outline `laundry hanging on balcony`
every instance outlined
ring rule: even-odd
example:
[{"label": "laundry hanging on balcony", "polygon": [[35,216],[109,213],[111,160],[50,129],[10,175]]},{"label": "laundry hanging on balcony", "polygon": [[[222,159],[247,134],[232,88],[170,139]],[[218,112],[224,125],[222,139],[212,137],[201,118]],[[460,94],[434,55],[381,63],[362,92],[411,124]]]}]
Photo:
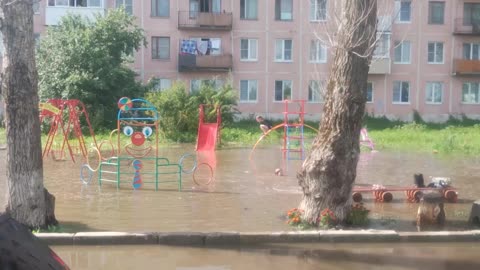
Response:
[{"label": "laundry hanging on balcony", "polygon": [[194,40],[182,40],[181,45],[181,53],[187,54],[191,54],[196,55],[197,53],[197,42]]}]

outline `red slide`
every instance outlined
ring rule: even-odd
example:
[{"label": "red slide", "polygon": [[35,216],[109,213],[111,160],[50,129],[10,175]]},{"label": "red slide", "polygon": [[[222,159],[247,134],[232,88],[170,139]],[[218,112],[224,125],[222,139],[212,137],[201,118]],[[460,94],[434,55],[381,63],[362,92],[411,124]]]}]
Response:
[{"label": "red slide", "polygon": [[197,147],[197,151],[211,151],[215,150],[216,142],[217,138],[218,124],[216,123],[204,123],[199,127],[198,136]]},{"label": "red slide", "polygon": [[214,151],[216,146],[217,140],[219,140],[219,127],[221,122],[220,111],[219,107],[216,109],[217,113],[217,119],[215,123],[204,123],[204,106],[206,105],[201,104],[199,110],[199,121],[196,151]]}]

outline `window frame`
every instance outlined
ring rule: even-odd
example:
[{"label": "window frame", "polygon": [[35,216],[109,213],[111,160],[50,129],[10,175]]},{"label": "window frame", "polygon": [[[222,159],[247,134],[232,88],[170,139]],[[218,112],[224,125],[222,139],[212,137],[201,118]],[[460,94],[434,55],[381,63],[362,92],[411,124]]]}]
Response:
[{"label": "window frame", "polygon": [[[214,88],[221,87],[224,85],[223,81],[218,79],[191,79],[190,82],[190,89],[189,93],[191,94],[200,91],[203,84],[207,82],[209,83],[213,83]],[[200,82],[198,91],[193,91],[192,87],[194,83],[194,82],[198,81]]]},{"label": "window frame", "polygon": [[[169,18],[170,16],[170,0],[151,0],[151,12],[150,16],[154,18]],[[167,15],[162,15],[154,14],[157,10],[158,12],[158,7],[161,6],[160,3],[162,1],[167,1],[168,4]],[[154,10],[154,2],[156,7]]]},{"label": "window frame", "polygon": [[[130,15],[133,15],[134,11],[134,0],[115,0],[115,8],[121,8],[119,7],[124,6],[126,13]],[[129,13],[129,11],[127,9],[126,1],[131,1],[131,5],[128,6],[131,6],[131,13]],[[121,1],[122,3],[120,6],[119,4],[118,6],[117,1]]]},{"label": "window frame", "polygon": [[[154,60],[169,61],[171,58],[171,42],[170,37],[162,36],[152,36],[151,39],[151,59]],[[163,39],[168,39],[168,57],[166,58],[161,58],[160,55],[160,51],[162,47],[160,45],[160,40],[162,40]],[[156,42],[154,42],[154,39],[156,39]],[[154,46],[156,49],[154,52]]]},{"label": "window frame", "polygon": [[[239,80],[239,103],[258,103],[258,80],[254,80],[247,79],[243,80]],[[246,88],[247,93],[247,100],[243,100],[241,99],[242,95],[241,94],[243,89],[242,88],[242,81],[247,83],[247,90]],[[255,82],[255,100],[251,100],[250,97],[250,91],[251,83],[252,83]]]},{"label": "window frame", "polygon": [[[328,11],[327,7],[328,3],[327,0],[310,0],[310,8],[309,21],[312,22],[325,22],[327,21]],[[325,9],[320,8],[323,4],[318,2],[324,2]],[[319,15],[324,15],[322,16],[317,16]],[[319,17],[324,17],[323,19]],[[312,16],[313,13],[313,18]]]},{"label": "window frame", "polygon": [[[309,62],[312,63],[327,63],[327,46],[317,39],[311,40],[310,47]],[[319,56],[318,58],[319,54],[320,52],[320,58]]]},{"label": "window frame", "polygon": [[[428,24],[433,25],[444,25],[445,23],[445,1],[429,1],[428,6]],[[433,19],[433,6],[436,4],[441,4],[443,9],[442,10],[442,18],[441,22],[434,22]]]},{"label": "window frame", "polygon": [[[245,62],[257,62],[258,60],[258,39],[254,38],[241,38],[240,41],[240,61]],[[243,41],[246,40],[247,42],[247,58],[242,58],[242,51],[244,51],[244,49],[242,47],[242,41]],[[255,43],[255,57],[252,57],[252,55],[251,48],[253,40]]]},{"label": "window frame", "polygon": [[[463,42],[465,43],[462,43],[462,59],[465,60],[480,60],[480,43],[467,42]],[[468,58],[465,51],[465,48],[466,44],[469,48],[468,53]],[[475,59],[474,54],[474,49],[475,45],[477,47],[476,56],[477,56]]]},{"label": "window frame", "polygon": [[[274,13],[275,21],[293,21],[293,0],[275,0]],[[290,12],[290,18],[288,19],[282,19],[282,2],[284,1],[289,1],[291,9]],[[278,14],[277,12],[278,9]]]},{"label": "window frame", "polygon": [[[427,63],[430,64],[444,64],[445,62],[445,52],[444,47],[445,49],[444,42],[438,41],[429,41],[427,44]],[[437,45],[440,45],[441,43],[442,50],[441,61],[437,62],[435,58],[436,58],[437,54],[437,49],[438,51]],[[433,44],[434,48],[434,51],[432,52],[433,56],[433,61],[430,61],[430,53],[431,55],[430,48],[430,44]]]},{"label": "window frame", "polygon": [[[240,20],[258,20],[258,0],[240,0]],[[247,11],[249,6],[247,6],[247,3],[251,1],[255,1],[256,7],[255,6],[256,13],[254,18],[247,17]],[[244,2],[243,9],[245,10],[242,10],[242,1]],[[243,18],[242,16],[243,14]]]},{"label": "window frame", "polygon": [[[276,62],[283,62],[288,63],[293,62],[293,39],[276,39],[274,45],[275,43],[274,60]],[[290,52],[290,59],[288,60],[285,59],[286,53],[285,45],[286,41],[290,41],[291,45]],[[278,50],[277,44],[280,40],[282,43],[281,47],[282,57],[281,59],[277,59],[277,48]]]},{"label": "window frame", "polygon": [[[275,80],[274,85],[274,93],[273,102],[278,103],[278,102],[282,102],[287,99],[285,97],[285,95],[286,83],[289,82],[290,84],[290,99],[292,99],[293,93],[293,80]],[[277,82],[282,82],[282,87],[281,92],[282,90],[282,99],[280,100],[276,100],[277,88]]]},{"label": "window frame", "polygon": [[[443,104],[444,100],[444,83],[440,81],[428,81],[430,82],[426,82],[425,95],[425,104],[434,105],[439,105]],[[435,101],[435,93],[439,90],[440,90],[440,101],[439,102]],[[435,88],[434,86],[440,86],[440,89]],[[431,90],[429,87],[430,84],[432,86]],[[429,88],[431,91],[430,96],[429,93]]]},{"label": "window frame", "polygon": [[[324,91],[326,82],[325,80],[310,80],[308,81],[307,98],[307,103],[316,104],[321,104],[325,102],[324,96],[325,94],[323,90],[322,92],[322,88]],[[314,88],[314,85],[318,86],[318,97],[319,95],[318,101],[313,98],[309,98],[312,96],[313,97],[314,96],[313,92]]]},{"label": "window frame", "polygon": [[[366,103],[369,104],[374,102],[374,83],[370,81],[367,81],[366,98]],[[368,92],[369,88],[368,85],[371,85],[371,101],[368,100]]]},{"label": "window frame", "polygon": [[[395,41],[394,44],[394,55],[393,59],[394,64],[411,64],[411,56],[412,52],[411,51],[412,49],[411,42],[407,40],[403,40],[401,41]],[[404,53],[403,48],[405,44],[407,44],[409,45],[408,56],[408,61],[404,61],[403,59],[404,57]],[[402,58],[398,62],[396,58],[397,54],[397,49],[400,49],[401,54],[400,58]]]},{"label": "window frame", "polygon": [[[153,90],[156,92],[160,92],[165,90],[166,89],[171,88],[172,84],[172,79],[168,78],[155,78],[157,81],[158,82],[154,85]],[[168,87],[162,87],[162,82],[165,82],[168,81]]]},{"label": "window frame", "polygon": [[[412,22],[412,5],[411,7],[412,1],[410,0],[395,0],[394,6],[395,14],[395,23],[398,24],[408,24]],[[409,16],[408,20],[402,20],[402,4],[404,3],[409,3]]]},{"label": "window frame", "polygon": [[[401,105],[406,105],[410,104],[411,101],[410,100],[411,95],[410,94],[411,90],[410,83],[409,81],[393,81],[392,100],[392,104]],[[408,101],[401,101],[402,99],[403,93],[402,95],[403,85],[404,83],[408,84]],[[396,83],[399,83],[400,96],[399,94],[400,101],[396,101],[394,100],[395,94],[395,87]]]},{"label": "window frame", "polygon": [[[462,98],[461,103],[467,105],[480,105],[480,82],[463,82],[462,85],[462,95],[461,93]],[[468,89],[469,95],[472,95],[473,90],[472,89],[472,85],[475,84],[477,85],[477,102],[469,102],[465,101],[464,97],[465,95],[464,90],[465,90],[464,86],[467,85],[468,85]]]}]

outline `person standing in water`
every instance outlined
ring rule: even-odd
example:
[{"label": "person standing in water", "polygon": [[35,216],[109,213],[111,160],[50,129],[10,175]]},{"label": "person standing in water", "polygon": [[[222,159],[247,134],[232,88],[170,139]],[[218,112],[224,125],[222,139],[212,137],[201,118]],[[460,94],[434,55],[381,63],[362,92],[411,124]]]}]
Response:
[{"label": "person standing in water", "polygon": [[269,121],[265,119],[261,116],[257,116],[256,119],[257,122],[260,123],[260,128],[265,135],[272,127],[272,123]]}]

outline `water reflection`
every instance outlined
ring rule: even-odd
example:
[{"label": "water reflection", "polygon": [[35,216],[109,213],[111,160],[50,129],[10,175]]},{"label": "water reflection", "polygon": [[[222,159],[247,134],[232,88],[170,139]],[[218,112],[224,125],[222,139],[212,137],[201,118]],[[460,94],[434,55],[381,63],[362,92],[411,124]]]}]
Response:
[{"label": "water reflection", "polygon": [[103,269],[107,270],[128,269],[157,269],[197,270],[212,269],[216,270],[237,269],[330,269],[334,270],[347,269],[396,269],[400,270],[413,269],[433,269],[437,270],[456,269],[480,269],[480,263],[477,258],[480,248],[476,243],[448,244],[437,244],[317,244],[301,245],[269,245],[244,248],[235,247],[207,248],[153,246],[83,246],[69,247],[61,246],[53,247],[54,251],[73,269]]},{"label": "water reflection", "polygon": [[[159,191],[155,192],[153,187],[146,184],[139,190],[133,190],[130,183],[123,184],[119,191],[114,185],[105,184],[99,187],[95,176],[87,187],[79,180],[80,166],[69,161],[57,162],[47,159],[45,163],[45,185],[56,197],[56,215],[69,231],[84,230],[153,231],[245,231],[290,230],[284,221],[285,211],[298,205],[301,195],[295,176],[296,171],[301,165],[301,161],[290,161],[287,176],[278,177],[274,175],[275,169],[282,166],[281,153],[280,148],[256,149],[252,162],[249,159],[250,149],[235,149],[219,150],[199,159],[207,160],[214,170],[214,180],[210,185],[200,186],[195,184],[190,173],[183,175],[183,191],[179,193],[175,183],[159,184]],[[478,198],[480,188],[476,180],[480,172],[480,162],[478,158],[464,157],[444,157],[431,154],[418,154],[377,152],[379,153],[362,153],[358,167],[357,184],[368,186],[375,184],[402,186],[410,186],[413,182],[413,175],[420,172],[427,176],[440,176],[451,177],[454,185],[459,191],[459,204],[446,204],[447,220],[447,229],[457,230],[465,228],[472,201]],[[414,223],[417,205],[407,203],[403,193],[394,193],[394,203],[376,203],[366,194],[365,204],[372,212],[373,221],[371,228],[405,230],[415,230]],[[160,156],[169,158],[173,162],[177,162],[180,157],[194,149],[194,145],[183,145],[166,149],[161,149]],[[0,178],[0,190],[5,190],[5,175],[3,169]],[[0,151],[0,164],[4,168],[6,151]],[[209,177],[207,172],[198,174],[205,179]],[[0,196],[0,205],[4,203],[4,196]]]}]

